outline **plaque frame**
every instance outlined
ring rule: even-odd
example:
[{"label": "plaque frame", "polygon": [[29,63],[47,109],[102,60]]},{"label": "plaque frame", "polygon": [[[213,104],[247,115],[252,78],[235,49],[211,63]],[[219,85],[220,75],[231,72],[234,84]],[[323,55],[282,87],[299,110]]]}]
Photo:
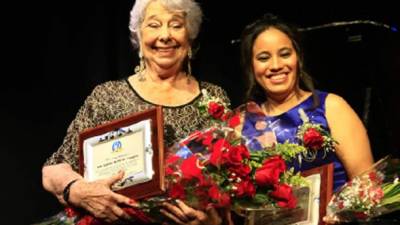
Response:
[{"label": "plaque frame", "polygon": [[305,177],[310,176],[315,174],[319,174],[320,176],[320,185],[319,206],[319,210],[318,225],[323,225],[327,224],[323,221],[323,217],[326,216],[326,209],[327,205],[332,197],[333,191],[333,176],[334,168],[333,163],[330,163],[304,171],[301,172],[301,175]]},{"label": "plaque frame", "polygon": [[[84,149],[84,141],[90,138],[112,132],[124,127],[139,123],[142,121],[150,119],[151,135],[152,161],[153,171],[154,173],[151,180],[146,182],[140,183],[114,191],[124,195],[133,199],[141,199],[143,198],[161,194],[165,191],[164,172],[164,141],[163,130],[164,132],[162,106],[156,106],[156,107],[140,112],[131,114],[125,117],[119,119],[113,120],[99,126],[85,130],[79,134],[78,142],[79,162],[79,173],[83,176],[85,172]],[[144,146],[145,149],[148,146]]]}]

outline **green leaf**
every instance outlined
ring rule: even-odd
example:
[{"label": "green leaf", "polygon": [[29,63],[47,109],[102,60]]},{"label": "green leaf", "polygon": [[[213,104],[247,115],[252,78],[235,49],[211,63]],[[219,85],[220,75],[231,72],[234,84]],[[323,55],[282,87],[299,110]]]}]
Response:
[{"label": "green leaf", "polygon": [[398,182],[396,183],[386,183],[382,185],[382,189],[384,194],[384,196],[381,202],[381,205],[386,205],[395,203],[400,204],[400,183]]},{"label": "green leaf", "polygon": [[396,183],[385,183],[382,187],[383,192],[384,194],[384,198],[389,198],[393,196],[397,196],[399,199],[400,201],[400,182]]},{"label": "green leaf", "polygon": [[270,200],[270,198],[265,194],[256,194],[254,198],[253,197],[253,202],[257,204],[265,204],[269,202]]}]

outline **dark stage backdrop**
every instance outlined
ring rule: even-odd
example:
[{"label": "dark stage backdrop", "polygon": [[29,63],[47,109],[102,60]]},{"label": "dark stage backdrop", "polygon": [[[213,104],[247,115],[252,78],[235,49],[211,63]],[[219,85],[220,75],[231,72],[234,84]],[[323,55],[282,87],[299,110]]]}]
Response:
[{"label": "dark stage backdrop", "polygon": [[[128,18],[133,1],[121,0],[117,1],[55,1],[51,3],[15,1],[11,8],[3,8],[5,25],[3,35],[6,39],[3,43],[6,55],[2,78],[2,104],[1,117],[5,128],[2,135],[3,171],[6,175],[2,183],[6,190],[2,192],[2,203],[6,210],[6,224],[28,224],[54,214],[61,208],[54,197],[44,191],[41,186],[41,166],[45,160],[61,143],[67,127],[82,103],[94,86],[107,80],[119,79],[132,74],[138,58],[129,43]],[[400,39],[399,34],[381,26],[366,24],[330,27],[304,32],[306,67],[315,78],[319,89],[335,92],[346,98],[364,120],[370,135],[374,154],[377,159],[390,153],[398,156],[400,147],[398,140],[400,123],[399,114]],[[369,20],[399,27],[396,6],[380,2],[369,5],[364,2],[355,8],[339,2],[330,3],[324,1],[313,6],[305,5],[302,0],[297,3],[262,1],[208,1],[200,1],[205,13],[204,22],[199,39],[199,51],[193,63],[194,73],[198,78],[219,84],[226,89],[235,107],[240,104],[243,91],[243,81],[239,67],[238,44],[231,41],[237,39],[244,25],[266,12],[276,13],[302,27],[311,27],[338,21]]]}]

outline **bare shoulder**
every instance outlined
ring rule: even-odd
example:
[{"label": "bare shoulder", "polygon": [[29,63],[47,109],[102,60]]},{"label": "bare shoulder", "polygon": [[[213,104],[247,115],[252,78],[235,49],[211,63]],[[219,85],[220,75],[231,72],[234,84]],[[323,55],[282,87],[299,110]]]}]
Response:
[{"label": "bare shoulder", "polygon": [[[330,122],[332,122],[340,124],[343,123],[356,122],[358,123],[360,119],[355,111],[351,106],[345,99],[338,95],[330,93],[327,97],[326,100],[325,104],[326,110],[326,116],[328,120],[328,124]],[[331,123],[332,127],[334,125]]]},{"label": "bare shoulder", "polygon": [[329,93],[327,96],[326,100],[326,104],[325,102],[327,108],[334,108],[332,109],[343,107],[348,107],[348,104],[345,99],[338,95],[333,93]]},{"label": "bare shoulder", "polygon": [[336,94],[330,93],[327,96],[325,104],[327,117],[328,116],[339,116],[345,114],[353,114],[355,113],[354,110],[346,100],[342,97]]}]

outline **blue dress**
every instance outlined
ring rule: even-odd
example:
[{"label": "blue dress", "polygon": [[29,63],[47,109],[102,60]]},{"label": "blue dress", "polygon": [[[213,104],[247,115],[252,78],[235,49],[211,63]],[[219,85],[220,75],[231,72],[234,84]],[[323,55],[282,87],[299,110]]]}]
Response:
[{"label": "blue dress", "polygon": [[[249,142],[247,143],[252,150],[260,150],[263,148],[255,137],[262,135],[263,133],[273,131],[276,137],[276,141],[279,143],[283,143],[287,140],[291,143],[298,143],[296,136],[299,126],[303,124],[303,121],[300,116],[299,109],[302,108],[308,117],[311,123],[318,124],[325,130],[329,132],[329,129],[325,115],[325,101],[328,93],[320,91],[315,91],[319,98],[320,103],[316,108],[312,109],[313,103],[313,97],[311,96],[296,106],[284,113],[276,116],[266,116],[259,112],[258,113],[246,111],[242,131],[242,135],[246,137]],[[302,171],[333,162],[334,166],[334,190],[336,190],[346,182],[348,178],[342,163],[341,162],[334,151],[325,152],[322,150],[318,150],[316,157],[312,161],[302,160],[301,164],[297,158],[291,162],[289,166],[295,168],[295,171]],[[260,121],[269,125],[260,128]]]}]

